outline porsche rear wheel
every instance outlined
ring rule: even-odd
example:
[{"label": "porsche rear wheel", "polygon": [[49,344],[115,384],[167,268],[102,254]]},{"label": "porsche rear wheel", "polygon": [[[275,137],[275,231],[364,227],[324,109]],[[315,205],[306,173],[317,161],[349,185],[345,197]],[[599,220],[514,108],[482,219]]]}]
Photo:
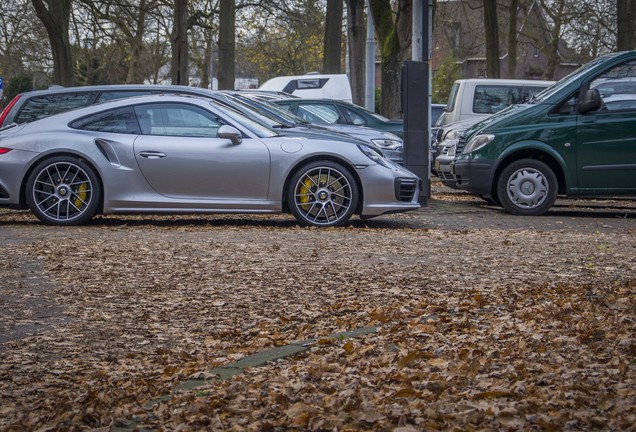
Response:
[{"label": "porsche rear wheel", "polygon": [[341,226],[347,223],[356,209],[358,201],[358,190],[356,182],[350,172],[344,167],[334,162],[328,161],[319,161],[305,165],[293,176],[288,193],[288,200],[291,212],[302,226],[316,226],[320,227]]},{"label": "porsche rear wheel", "polygon": [[27,183],[27,202],[30,209],[38,219],[44,223],[52,225],[77,225],[85,223],[93,217],[97,211],[101,198],[101,187],[93,168],[81,159],[67,156],[59,156],[45,160],[35,167]]}]

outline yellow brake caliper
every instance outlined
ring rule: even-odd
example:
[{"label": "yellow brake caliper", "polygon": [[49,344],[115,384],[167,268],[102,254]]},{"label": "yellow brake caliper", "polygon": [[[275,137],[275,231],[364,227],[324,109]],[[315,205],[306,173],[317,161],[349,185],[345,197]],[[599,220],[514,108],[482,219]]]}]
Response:
[{"label": "yellow brake caliper", "polygon": [[[312,182],[310,178],[306,178],[303,182],[303,183],[300,189],[300,203],[304,204],[308,203],[310,199],[309,195],[311,192]],[[305,211],[307,210],[306,206],[303,206],[303,207]]]},{"label": "yellow brake caliper", "polygon": [[77,197],[74,202],[74,203],[77,208],[81,208],[84,204],[87,196],[87,192],[85,192],[88,188],[88,184],[86,183],[82,183],[79,187],[76,193]]}]

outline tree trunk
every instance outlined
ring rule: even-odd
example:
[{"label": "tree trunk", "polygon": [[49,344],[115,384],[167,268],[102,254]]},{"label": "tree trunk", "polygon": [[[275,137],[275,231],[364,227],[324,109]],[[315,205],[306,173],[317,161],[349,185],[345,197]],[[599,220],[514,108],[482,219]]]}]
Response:
[{"label": "tree trunk", "polygon": [[555,72],[559,62],[559,55],[558,51],[561,32],[563,26],[566,3],[566,0],[559,0],[558,5],[552,5],[550,16],[554,22],[547,55],[548,56],[546,68],[544,72],[544,78],[547,80],[553,80],[554,78]]},{"label": "tree trunk", "polygon": [[398,0],[398,6],[395,21],[393,17],[394,13],[392,9],[390,0],[370,0],[370,4],[376,32],[382,55],[381,78],[382,83],[381,94],[381,114],[389,118],[399,118],[401,113],[401,69],[404,61],[410,54],[411,46],[412,4],[410,0]]},{"label": "tree trunk", "polygon": [[500,78],[499,42],[497,12],[497,7],[496,0],[483,0],[484,10],[484,18],[486,42],[486,70],[488,78]]},{"label": "tree trunk", "polygon": [[346,0],[347,4],[347,28],[349,40],[349,61],[350,81],[352,89],[352,98],[354,103],[364,107],[365,100],[365,69],[366,47],[366,26],[364,9],[365,7],[365,0]]},{"label": "tree trunk", "polygon": [[175,0],[174,7],[174,19],[172,37],[172,49],[171,74],[172,84],[179,85],[189,85],[188,66],[188,52],[187,29],[187,20],[188,16],[187,5],[187,0]]},{"label": "tree trunk", "polygon": [[342,65],[341,61],[342,53],[342,29],[343,7],[343,0],[327,0],[327,7],[325,25],[325,30],[323,56],[323,73],[328,74],[338,74],[342,72]]},{"label": "tree trunk", "polygon": [[142,77],[140,63],[140,58],[143,47],[143,38],[145,30],[146,6],[146,0],[140,0],[139,9],[139,14],[137,18],[137,24],[134,35],[130,42],[131,44],[130,51],[131,49],[130,57],[131,59],[129,63],[126,82],[129,84],[138,83],[143,83],[144,78]]},{"label": "tree trunk", "polygon": [[46,0],[46,6],[43,0],[31,0],[38,17],[42,22],[49,36],[52,53],[54,70],[53,82],[63,86],[72,86],[74,81],[72,53],[69,38],[69,26],[72,0]]},{"label": "tree trunk", "polygon": [[219,90],[232,90],[235,86],[235,5],[234,0],[221,0],[219,12],[219,62],[217,76]]},{"label": "tree trunk", "polygon": [[617,0],[617,51],[633,50],[636,49],[636,0]]},{"label": "tree trunk", "polygon": [[508,78],[512,79],[516,78],[517,58],[517,51],[518,31],[517,27],[518,23],[517,17],[519,0],[510,0],[508,38],[507,49],[508,53],[507,64],[507,74]]}]

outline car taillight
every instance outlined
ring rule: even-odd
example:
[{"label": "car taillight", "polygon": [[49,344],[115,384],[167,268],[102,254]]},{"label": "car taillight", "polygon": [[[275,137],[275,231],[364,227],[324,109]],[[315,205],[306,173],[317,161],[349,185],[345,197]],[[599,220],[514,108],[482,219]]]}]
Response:
[{"label": "car taillight", "polygon": [[5,108],[0,115],[0,127],[2,126],[5,120],[13,106],[14,106],[21,97],[21,95],[16,95],[11,101]]},{"label": "car taillight", "polygon": [[11,151],[13,149],[8,148],[4,148],[0,147],[0,155],[5,154]]}]

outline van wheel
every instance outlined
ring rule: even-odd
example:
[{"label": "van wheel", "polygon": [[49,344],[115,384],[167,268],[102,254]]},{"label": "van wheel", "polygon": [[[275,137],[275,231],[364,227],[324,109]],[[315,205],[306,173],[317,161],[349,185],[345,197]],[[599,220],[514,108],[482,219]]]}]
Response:
[{"label": "van wheel", "polygon": [[545,214],[552,206],[557,198],[558,182],[555,174],[547,164],[534,159],[522,159],[512,163],[503,170],[497,182],[497,197],[502,205],[510,214],[536,216]]}]

